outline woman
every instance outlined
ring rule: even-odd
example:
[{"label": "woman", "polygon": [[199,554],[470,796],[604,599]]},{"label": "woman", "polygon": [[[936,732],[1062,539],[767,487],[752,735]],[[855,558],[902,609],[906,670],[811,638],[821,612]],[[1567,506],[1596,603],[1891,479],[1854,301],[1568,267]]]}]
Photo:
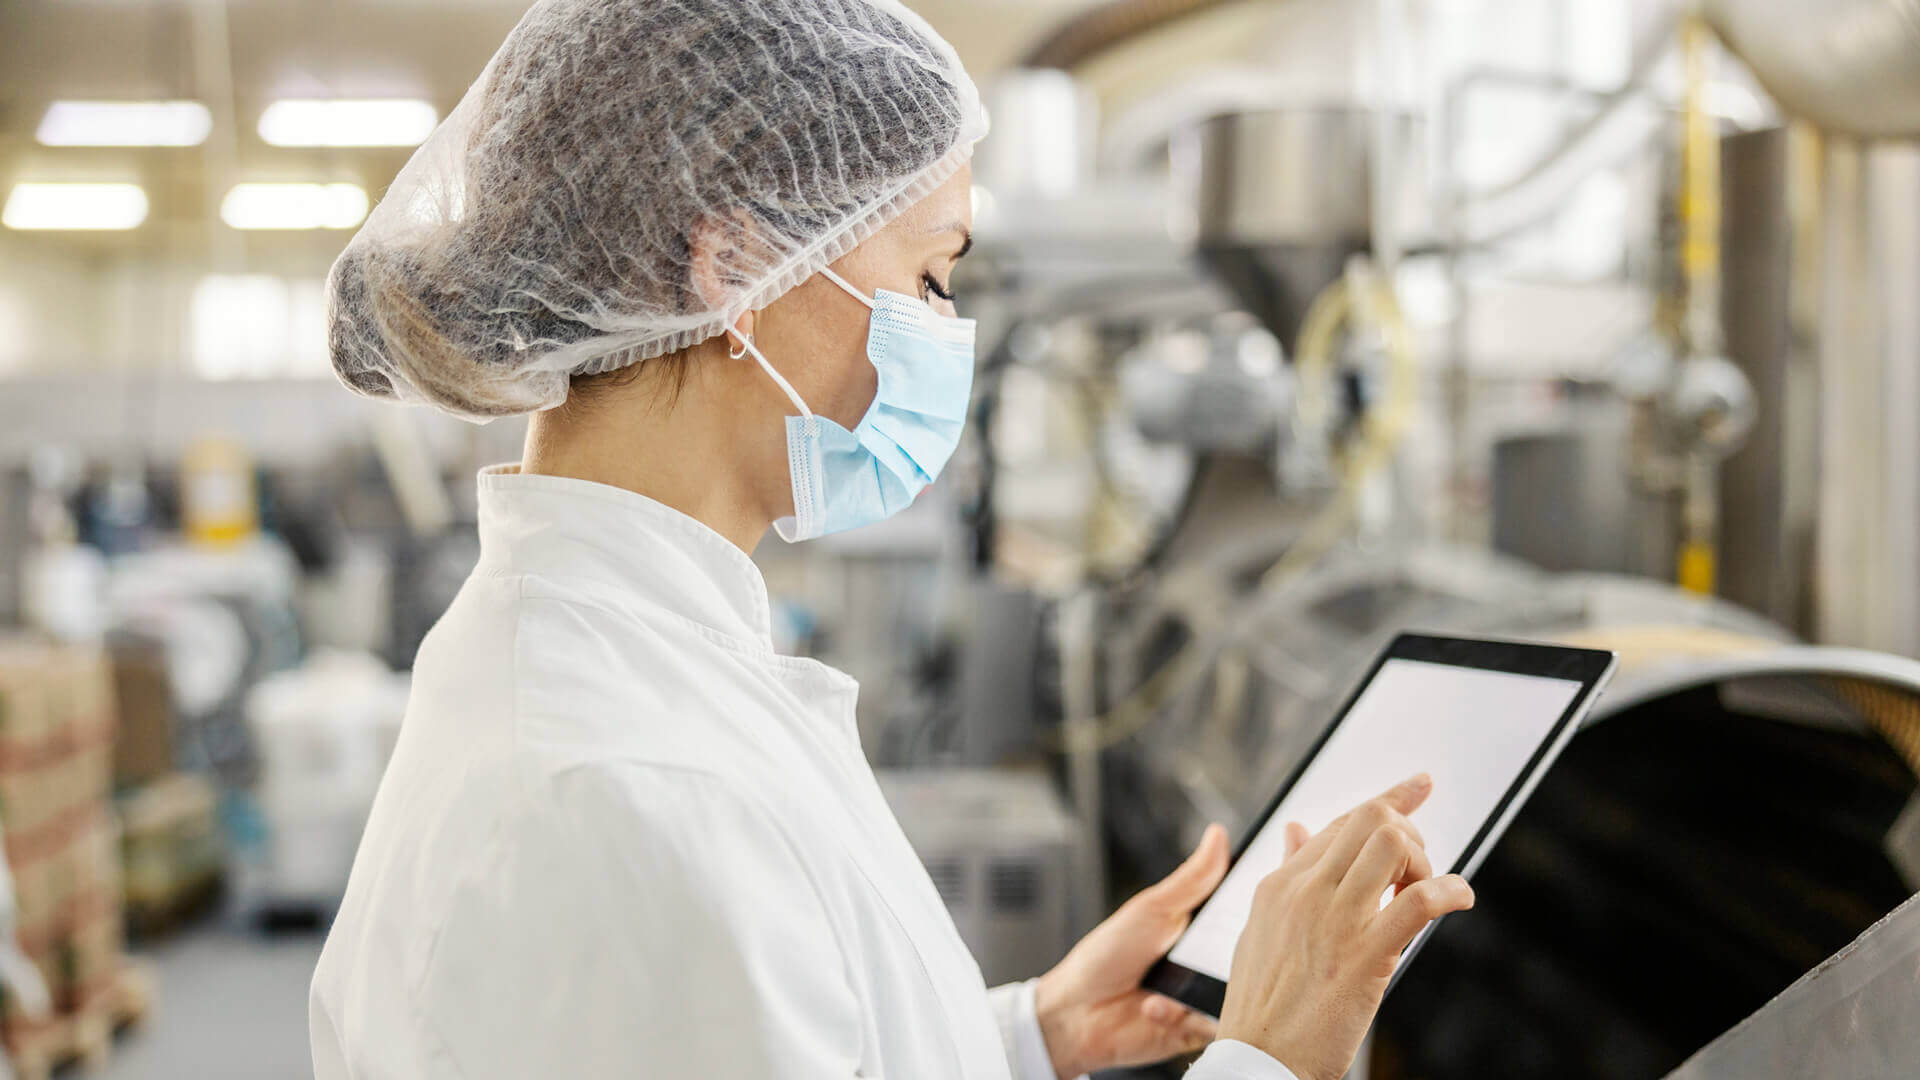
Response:
[{"label": "woman", "polygon": [[1421,924],[1471,899],[1458,878],[1433,878],[1405,817],[1425,792],[1405,784],[1312,840],[1264,885],[1219,1026],[1138,988],[1140,978],[1223,874],[1228,854],[1217,826],[1180,870],[1125,905],[1045,977],[990,992],[880,795],[856,739],[853,680],[813,661],[774,654],[764,584],[748,556],[770,525],[795,540],[871,522],[900,509],[939,472],[958,438],[971,380],[971,324],[954,316],[948,274],[969,245],[969,153],[987,126],[974,89],[946,42],[893,0],[544,0],[533,7],[447,122],[416,154],[330,276],[332,357],[343,380],[362,393],[425,402],[470,419],[533,412],[523,464],[480,476],[480,564],[417,655],[412,701],[310,995],[313,1050],[318,1077],[1062,1077],[1210,1046],[1190,1077],[1334,1080],[1352,1058],[1399,951]]}]

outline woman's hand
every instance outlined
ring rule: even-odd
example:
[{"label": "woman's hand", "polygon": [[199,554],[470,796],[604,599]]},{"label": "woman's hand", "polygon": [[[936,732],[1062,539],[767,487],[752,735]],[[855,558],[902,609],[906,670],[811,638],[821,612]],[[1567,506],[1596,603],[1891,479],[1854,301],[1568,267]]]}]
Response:
[{"label": "woman's hand", "polygon": [[1192,910],[1209,895],[1226,871],[1229,856],[1224,828],[1211,824],[1191,856],[1163,880],[1135,895],[1079,942],[1057,966],[1038,979],[1035,1008],[1056,1073],[1066,1079],[1094,1070],[1157,1061],[1202,1047],[1215,1038],[1215,1021],[1174,1001],[1139,987],[1145,972],[1183,933]]},{"label": "woman's hand", "polygon": [[[1430,920],[1473,906],[1473,891],[1459,875],[1433,876],[1419,831],[1405,817],[1425,801],[1433,784],[1424,774],[1404,782],[1341,817],[1310,839],[1299,824],[1287,825],[1287,860],[1258,885],[1250,917],[1235,950],[1220,1025],[1220,1036],[1246,1042],[1270,1054],[1302,1080],[1341,1080],[1380,1004],[1401,952]],[[1390,888],[1398,894],[1383,908],[1380,900]]]}]

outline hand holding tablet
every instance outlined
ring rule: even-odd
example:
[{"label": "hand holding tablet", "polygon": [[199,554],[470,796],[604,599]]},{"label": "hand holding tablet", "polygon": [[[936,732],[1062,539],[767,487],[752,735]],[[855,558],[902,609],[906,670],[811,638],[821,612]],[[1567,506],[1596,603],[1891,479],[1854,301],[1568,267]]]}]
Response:
[{"label": "hand holding tablet", "polygon": [[1367,677],[1254,825],[1229,871],[1143,985],[1221,1019],[1221,1034],[1265,1049],[1304,1080],[1339,1080],[1380,1003],[1437,918],[1472,905],[1470,876],[1571,737],[1614,668],[1611,653],[1538,645],[1402,634],[1377,660]]}]

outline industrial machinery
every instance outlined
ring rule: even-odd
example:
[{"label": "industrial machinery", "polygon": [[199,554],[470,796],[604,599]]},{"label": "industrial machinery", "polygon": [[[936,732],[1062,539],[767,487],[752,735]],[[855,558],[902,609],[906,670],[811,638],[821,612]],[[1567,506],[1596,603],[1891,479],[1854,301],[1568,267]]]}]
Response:
[{"label": "industrial machinery", "polygon": [[[1920,888],[1915,822],[1920,819],[1920,665],[1881,654],[1789,646],[1731,635],[1644,628],[1579,634],[1577,639],[1621,648],[1627,665],[1615,689],[1533,797],[1478,875],[1474,917],[1444,922],[1380,1015],[1370,1076],[1661,1077],[1873,926]],[[1776,1075],[1891,1076],[1902,1072],[1873,1069],[1892,1051],[1896,1026],[1819,1049],[1821,1068]],[[1912,983],[1887,982],[1873,1008],[1914,1009]],[[1763,1014],[1750,1023],[1784,1038],[1788,1016]],[[1835,1032],[1832,1018],[1806,1017],[1820,1031]],[[1694,1076],[1765,1075],[1696,1070]]]},{"label": "industrial machinery", "polygon": [[[1100,123],[1094,89],[1136,40],[1251,6],[1190,0],[1098,5],[1032,49],[992,103],[1001,138],[976,165],[978,251],[962,283],[983,330],[975,442],[959,464],[973,570],[995,582],[961,639],[962,700],[959,728],[996,733],[960,753],[979,765],[1033,757],[1056,764],[1091,853],[1076,889],[1110,901],[1168,869],[1208,821],[1244,824],[1293,765],[1380,644],[1404,628],[1586,641],[1623,650],[1627,672],[1483,868],[1477,911],[1444,925],[1382,1013],[1364,1069],[1370,1077],[1661,1077],[1879,921],[1919,887],[1920,665],[1884,654],[1799,646],[1802,639],[1920,654],[1920,509],[1910,415],[1920,404],[1920,342],[1909,311],[1920,280],[1920,153],[1884,139],[1920,135],[1920,28],[1902,0],[1653,5],[1617,86],[1580,85],[1554,75],[1436,64],[1423,94],[1402,70],[1435,40],[1427,4],[1277,4],[1230,36],[1268,54],[1176,79]],[[1491,87],[1559,112],[1536,153],[1491,183],[1462,153],[1476,96]],[[1612,254],[1574,274],[1540,253],[1597,176],[1619,195]],[[1270,75],[1318,55],[1334,74],[1312,93]],[[1728,1052],[1715,1048],[1683,1075],[1724,1076]],[[1729,105],[1749,73],[1774,101]]]},{"label": "industrial machinery", "polygon": [[1894,1076],[1906,1069],[1920,1052],[1919,1032],[1911,1022],[1910,998],[1901,992],[1920,975],[1920,901],[1912,899],[1799,981],[1748,1020],[1715,1041],[1671,1075],[1674,1080],[1759,1080],[1817,1075]]}]

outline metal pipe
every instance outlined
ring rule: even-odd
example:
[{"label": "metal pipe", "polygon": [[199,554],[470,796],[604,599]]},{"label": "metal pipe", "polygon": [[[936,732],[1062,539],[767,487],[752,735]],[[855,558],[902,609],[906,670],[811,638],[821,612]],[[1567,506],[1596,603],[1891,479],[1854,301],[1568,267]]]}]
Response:
[{"label": "metal pipe", "polygon": [[1061,600],[1057,629],[1060,652],[1060,677],[1068,788],[1078,830],[1076,882],[1072,892],[1074,928],[1079,933],[1091,928],[1106,914],[1105,882],[1106,878],[1099,735],[1097,662],[1098,594],[1084,589]]}]

